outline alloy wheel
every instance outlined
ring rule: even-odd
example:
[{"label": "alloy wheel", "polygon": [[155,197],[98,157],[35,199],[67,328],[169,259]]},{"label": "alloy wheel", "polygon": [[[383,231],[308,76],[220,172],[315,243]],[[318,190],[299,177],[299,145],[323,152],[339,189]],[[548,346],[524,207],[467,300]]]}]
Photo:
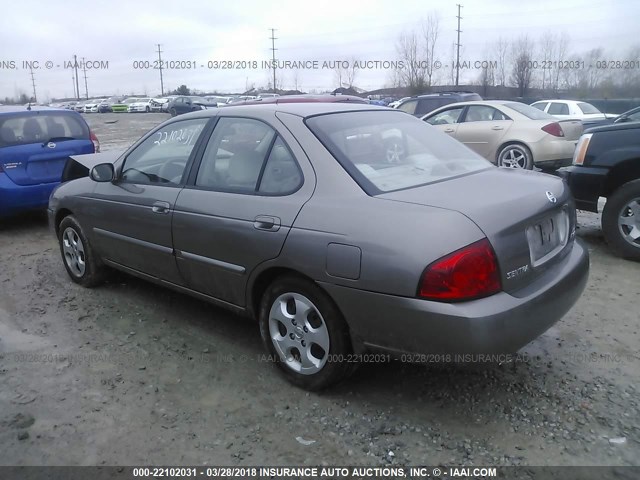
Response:
[{"label": "alloy wheel", "polygon": [[63,233],[62,240],[64,257],[67,265],[74,276],[81,277],[84,275],[86,267],[85,249],[81,239],[76,230],[68,226]]},{"label": "alloy wheel", "polygon": [[304,375],[311,375],[319,372],[325,366],[329,354],[330,342],[328,328],[317,307],[306,297],[297,293],[290,292],[283,294],[276,298],[271,307],[268,321],[270,337],[277,354],[282,362],[290,369],[297,373]]},{"label": "alloy wheel", "polygon": [[625,205],[620,211],[618,218],[618,226],[623,238],[629,243],[634,246],[640,248],[640,198],[634,198]]}]

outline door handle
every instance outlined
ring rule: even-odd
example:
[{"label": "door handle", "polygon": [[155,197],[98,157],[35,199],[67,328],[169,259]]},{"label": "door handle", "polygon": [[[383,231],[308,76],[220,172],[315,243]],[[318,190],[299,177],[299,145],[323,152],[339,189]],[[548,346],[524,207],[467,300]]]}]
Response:
[{"label": "door handle", "polygon": [[261,230],[270,231],[278,231],[281,225],[279,217],[260,215],[255,217],[254,224],[254,228]]},{"label": "door handle", "polygon": [[454,129],[450,128],[448,128],[444,130],[446,133],[450,133],[454,132]]},{"label": "door handle", "polygon": [[505,128],[501,126],[494,126],[493,125],[492,130],[497,130],[495,131],[502,130]]},{"label": "door handle", "polygon": [[155,213],[161,214],[165,214],[169,213],[171,206],[168,202],[160,201],[158,201],[152,204],[152,211]]}]

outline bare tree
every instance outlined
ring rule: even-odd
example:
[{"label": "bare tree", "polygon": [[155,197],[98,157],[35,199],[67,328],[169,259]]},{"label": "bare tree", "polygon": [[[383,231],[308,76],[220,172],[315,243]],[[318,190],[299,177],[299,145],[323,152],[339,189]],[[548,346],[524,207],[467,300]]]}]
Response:
[{"label": "bare tree", "polygon": [[396,49],[399,56],[403,63],[403,67],[400,72],[400,75],[403,85],[408,87],[412,93],[422,93],[426,85],[426,62],[421,61],[421,49],[418,35],[413,31],[402,33],[396,45]]},{"label": "bare tree", "polygon": [[294,88],[294,90],[299,91],[301,90],[299,88],[301,83],[300,71],[297,69],[295,69],[292,74],[292,81]]},{"label": "bare tree", "polygon": [[604,76],[605,70],[597,67],[598,66],[597,62],[603,59],[603,48],[596,48],[587,52],[584,57],[584,61],[585,63],[583,71],[586,78],[584,82],[586,89],[591,90],[597,89]]},{"label": "bare tree", "polygon": [[422,29],[424,44],[424,59],[426,62],[426,82],[427,86],[432,86],[433,84],[434,67],[436,47],[440,31],[439,26],[439,17],[437,13],[431,12],[422,24]]},{"label": "bare tree", "polygon": [[483,87],[482,90],[483,91],[482,96],[485,97],[489,96],[488,94],[490,86],[494,86],[496,78],[496,73],[491,63],[491,48],[485,48],[484,59],[486,60],[486,64],[484,65],[478,78],[478,84]]},{"label": "bare tree", "polygon": [[341,88],[344,87],[344,82],[346,79],[346,69],[343,64],[342,60],[335,62],[334,71],[334,75],[335,83],[337,84],[337,88]]},{"label": "bare tree", "polygon": [[[640,69],[636,68],[630,68],[628,69],[618,70],[615,75],[618,80],[623,95],[637,96],[637,93],[640,89]],[[631,65],[635,65],[637,68],[637,62],[640,57],[640,44],[630,46],[625,58]]]},{"label": "bare tree", "polygon": [[509,43],[505,38],[500,37],[496,43],[495,47],[496,57],[498,68],[496,74],[496,80],[499,86],[506,86],[507,76],[506,77],[509,48]]},{"label": "bare tree", "polygon": [[524,97],[530,87],[533,73],[532,63],[533,51],[533,44],[525,34],[516,41],[512,48],[513,64],[511,78],[513,84],[517,87],[519,96]]},{"label": "bare tree", "polygon": [[355,57],[351,57],[348,61],[349,65],[345,72],[345,81],[347,85],[347,88],[352,88],[354,84],[358,71],[357,59]]},{"label": "bare tree", "polygon": [[543,64],[541,66],[542,74],[541,83],[541,89],[546,90],[550,86],[553,73],[553,61],[555,53],[555,48],[557,40],[556,35],[548,31],[544,33],[544,35],[540,43],[541,59]]},{"label": "bare tree", "polygon": [[556,95],[560,87],[560,79],[563,71],[562,64],[566,59],[568,51],[570,39],[568,34],[566,32],[562,32],[557,38],[555,46],[555,57],[554,59],[555,65],[552,70],[551,82],[550,87]]}]

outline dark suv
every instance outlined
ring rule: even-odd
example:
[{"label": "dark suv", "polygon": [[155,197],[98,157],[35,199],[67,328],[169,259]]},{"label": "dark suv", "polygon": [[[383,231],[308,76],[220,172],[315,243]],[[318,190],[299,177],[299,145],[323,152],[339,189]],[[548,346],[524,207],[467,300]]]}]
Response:
[{"label": "dark suv", "polygon": [[476,93],[459,91],[457,92],[444,92],[415,96],[408,99],[401,103],[397,108],[398,109],[415,116],[420,117],[433,111],[443,106],[453,103],[471,101],[483,101],[482,97]]},{"label": "dark suv", "polygon": [[579,140],[574,154],[573,165],[558,172],[566,179],[575,199],[577,208],[598,213],[598,197],[606,197],[606,202],[602,215],[602,230],[611,249],[619,256],[640,261],[640,122],[624,122],[588,129]]}]

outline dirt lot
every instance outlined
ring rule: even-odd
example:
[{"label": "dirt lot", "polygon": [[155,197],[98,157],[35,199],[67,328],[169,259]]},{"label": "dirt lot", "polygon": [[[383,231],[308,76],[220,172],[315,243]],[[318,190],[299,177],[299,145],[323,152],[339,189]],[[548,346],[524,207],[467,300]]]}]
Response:
[{"label": "dirt lot", "polygon": [[[591,251],[591,276],[586,292],[573,310],[557,325],[523,350],[530,359],[508,364],[443,365],[365,364],[348,383],[321,394],[310,394],[288,385],[270,364],[261,359],[262,350],[257,325],[199,301],[117,273],[107,285],[89,291],[68,280],[55,239],[48,230],[44,215],[29,215],[0,225],[0,464],[43,465],[220,464],[224,465],[299,464],[382,465],[386,464],[565,465],[638,465],[640,456],[639,336],[640,264],[614,258],[603,243],[596,215],[581,214],[579,234]],[[86,116],[105,149],[123,148],[166,116],[159,114],[97,114]]]}]

